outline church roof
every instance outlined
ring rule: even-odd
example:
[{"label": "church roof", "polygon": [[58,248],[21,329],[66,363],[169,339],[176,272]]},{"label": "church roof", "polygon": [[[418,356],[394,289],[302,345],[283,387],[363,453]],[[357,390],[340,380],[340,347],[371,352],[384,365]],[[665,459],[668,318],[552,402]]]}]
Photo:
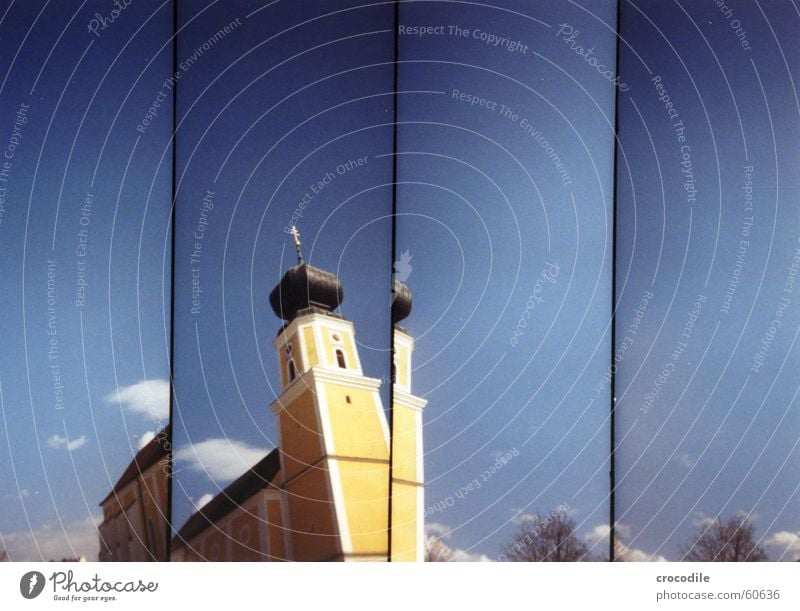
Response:
[{"label": "church roof", "polygon": [[171,425],[168,425],[160,432],[136,454],[107,496],[98,504],[101,506],[113,496],[118,493],[129,483],[133,481],[152,466],[158,463],[163,459],[170,459],[170,452],[166,449],[170,446],[166,442],[170,439],[171,429]]},{"label": "church roof", "polygon": [[275,314],[283,320],[290,321],[296,316],[299,311],[311,308],[328,312],[337,308],[343,302],[343,291],[341,283],[336,275],[309,265],[305,263],[300,263],[288,269],[280,281],[270,293],[269,300]]},{"label": "church roof", "polygon": [[410,315],[412,308],[412,293],[409,287],[396,279],[393,282],[391,311],[392,317],[392,322],[396,324]]},{"label": "church roof", "polygon": [[190,517],[181,528],[173,540],[173,548],[181,546],[220,520],[226,515],[241,505],[261,490],[270,486],[272,480],[278,472],[280,465],[279,451],[277,448],[268,453],[264,458],[229,485]]}]

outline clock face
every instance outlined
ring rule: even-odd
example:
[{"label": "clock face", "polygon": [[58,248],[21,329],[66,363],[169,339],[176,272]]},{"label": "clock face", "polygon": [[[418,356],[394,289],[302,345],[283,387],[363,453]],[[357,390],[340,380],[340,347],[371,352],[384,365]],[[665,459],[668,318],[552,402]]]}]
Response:
[{"label": "clock face", "polygon": [[285,347],[285,353],[288,358],[291,358],[293,355],[293,344],[289,343],[287,343]]},{"label": "clock face", "polygon": [[341,336],[337,333],[333,332],[330,336],[333,343],[336,344],[341,344],[342,340]]}]

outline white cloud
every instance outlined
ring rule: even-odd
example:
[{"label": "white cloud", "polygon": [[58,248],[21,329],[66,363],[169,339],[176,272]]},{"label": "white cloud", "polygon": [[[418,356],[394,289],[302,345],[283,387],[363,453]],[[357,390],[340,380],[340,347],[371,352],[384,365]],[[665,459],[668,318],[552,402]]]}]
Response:
[{"label": "white cloud", "polygon": [[135,414],[145,415],[154,420],[164,420],[168,418],[169,414],[170,385],[168,380],[162,379],[155,379],[151,380],[144,380],[128,386],[121,386],[104,397],[105,401],[110,404],[120,404],[127,410]]},{"label": "white cloud", "polygon": [[794,561],[800,560],[800,532],[781,531],[771,534],[765,541],[766,546],[778,557],[782,560],[788,559]]},{"label": "white cloud", "polygon": [[610,524],[601,524],[596,526],[586,535],[586,539],[589,544],[593,546],[600,543],[608,543],[608,539],[610,535]]},{"label": "white cloud", "polygon": [[252,446],[244,442],[223,438],[213,438],[183,447],[174,453],[175,461],[183,464],[191,470],[207,473],[210,477],[216,480],[234,480],[264,457],[270,450]]},{"label": "white cloud", "polygon": [[146,446],[150,441],[155,438],[155,431],[147,431],[142,434],[138,441],[138,450],[140,450]]},{"label": "white cloud", "polygon": [[452,549],[451,551],[453,555],[451,561],[458,562],[491,562],[490,558],[484,554],[477,554],[471,553],[462,549]]},{"label": "white cloud", "polygon": [[541,520],[536,514],[526,513],[516,513],[512,518],[512,522],[516,524],[531,523],[537,523]]},{"label": "white cloud", "polygon": [[26,488],[22,488],[17,492],[6,494],[2,496],[3,501],[4,500],[19,502],[23,499],[27,498],[31,496],[30,490]]},{"label": "white cloud", "polygon": [[71,440],[57,434],[55,434],[48,438],[47,444],[54,449],[65,449],[71,452],[80,448],[89,440],[83,435]]},{"label": "white cloud", "polygon": [[650,554],[639,549],[629,547],[622,542],[618,542],[616,553],[622,560],[629,562],[667,562],[667,559],[663,556]]},{"label": "white cloud", "polygon": [[451,532],[451,528],[447,525],[442,523],[434,522],[430,522],[425,524],[425,533],[427,537],[447,538]]},{"label": "white cloud", "polygon": [[[594,545],[598,543],[607,543],[610,535],[610,528],[609,524],[601,524],[596,526],[586,535],[586,539],[589,544]],[[629,525],[622,523],[617,523],[615,529],[615,534],[618,539],[629,539],[631,535],[631,528]]]},{"label": "white cloud", "polygon": [[619,538],[625,539],[629,539],[632,533],[630,525],[622,523],[617,523],[615,529],[615,535]]},{"label": "white cloud", "polygon": [[99,542],[97,526],[102,520],[102,514],[81,519],[61,524],[56,521],[43,524],[31,531],[7,532],[2,533],[9,561],[38,561],[59,560],[63,558],[84,556],[88,561],[97,561]]},{"label": "white cloud", "polygon": [[550,517],[562,516],[572,517],[576,516],[579,512],[577,508],[571,507],[565,504],[560,504],[549,513],[540,515],[535,513],[525,513],[522,508],[512,508],[510,511],[512,515],[511,520],[514,524],[532,523],[537,524],[545,521]]},{"label": "white cloud", "polygon": [[446,524],[435,522],[430,522],[425,524],[425,535],[429,545],[431,540],[438,540],[439,552],[448,557],[450,562],[491,562],[492,560],[484,554],[474,553],[458,548],[452,548],[444,543],[444,539],[448,538],[452,531],[451,527]]},{"label": "white cloud", "polygon": [[693,525],[697,528],[707,528],[715,523],[716,519],[706,515],[701,512],[694,512],[692,520]]},{"label": "white cloud", "polygon": [[[707,515],[702,512],[693,512],[692,524],[699,529],[707,529],[718,523],[727,521],[719,516],[713,517]],[[748,512],[740,510],[733,513],[732,517],[741,521],[758,522],[760,518],[759,514],[755,512]]]},{"label": "white cloud", "polygon": [[215,497],[209,493],[204,493],[195,504],[195,508],[198,510],[205,506],[210,501]]},{"label": "white cloud", "polygon": [[[632,532],[630,525],[622,523],[617,523],[615,529],[616,540],[615,549],[615,555],[622,560],[632,562],[666,562],[667,560],[664,556],[651,554],[639,549],[629,547],[623,540],[630,539]],[[610,533],[610,528],[609,524],[601,524],[594,527],[585,537],[588,544],[599,549],[607,549]]]},{"label": "white cloud", "polygon": [[452,548],[443,542],[442,537],[432,536],[428,536],[426,546],[430,546],[433,540],[438,540],[438,553],[449,558],[448,562],[491,562],[492,560],[484,554],[476,553],[471,553],[465,550],[458,548]]}]

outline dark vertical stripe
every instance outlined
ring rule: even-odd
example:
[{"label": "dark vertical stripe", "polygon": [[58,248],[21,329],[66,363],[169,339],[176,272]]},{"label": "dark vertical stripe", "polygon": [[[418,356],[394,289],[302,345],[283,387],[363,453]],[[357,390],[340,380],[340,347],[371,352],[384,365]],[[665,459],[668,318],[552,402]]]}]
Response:
[{"label": "dark vertical stripe", "polygon": [[[398,125],[398,69],[399,47],[398,31],[400,4],[399,0],[394,1],[394,21],[393,110],[393,144],[392,167],[392,204],[391,227],[391,256],[389,261],[390,281],[390,287],[393,291],[394,272],[393,267],[396,256],[397,177]],[[392,302],[390,299],[390,307],[389,318],[390,360],[389,364],[390,372],[389,404],[388,415],[389,441],[389,475],[388,522],[387,534],[388,538],[388,562],[392,557],[392,526],[393,492],[392,482],[393,476],[393,422],[395,373],[394,362],[395,357],[394,336],[394,324],[391,309]],[[394,292],[390,292],[392,298]]]},{"label": "dark vertical stripe", "polygon": [[[170,268],[171,272],[170,319],[170,338],[169,355],[170,390],[169,421],[167,440],[169,451],[169,467],[167,473],[167,506],[166,511],[167,523],[166,560],[171,561],[172,521],[173,491],[173,430],[174,397],[175,303],[176,220],[177,156],[176,138],[177,120],[177,93],[178,83],[174,83],[172,91],[172,132],[171,197],[172,203],[170,219],[171,225],[171,255]],[[178,0],[173,0],[172,74],[169,76],[174,77],[178,69],[177,27],[178,19]]]},{"label": "dark vertical stripe", "polygon": [[[616,455],[616,416],[615,412],[616,382],[616,369],[613,367],[616,347],[616,307],[617,303],[616,284],[617,209],[618,183],[617,175],[619,148],[619,116],[620,94],[619,86],[615,86],[614,152],[613,167],[612,223],[611,294],[611,303],[612,307],[610,331],[611,339],[610,370],[611,374],[610,387],[610,450],[609,483],[610,488],[609,503],[609,561],[613,562],[615,558],[615,546],[616,536],[615,529],[616,475],[615,471]],[[616,8],[616,76],[619,77],[620,65],[620,42],[621,4],[622,0],[618,0]]]}]

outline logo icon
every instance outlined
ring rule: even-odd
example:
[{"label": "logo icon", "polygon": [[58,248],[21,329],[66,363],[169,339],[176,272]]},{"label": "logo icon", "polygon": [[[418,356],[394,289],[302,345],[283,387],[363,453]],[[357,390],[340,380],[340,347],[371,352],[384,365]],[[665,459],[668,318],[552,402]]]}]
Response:
[{"label": "logo icon", "polygon": [[408,250],[401,252],[400,259],[394,262],[395,278],[401,282],[405,282],[410,276],[412,271],[411,260],[413,257]]},{"label": "logo icon", "polygon": [[27,599],[33,599],[40,595],[44,588],[45,584],[45,578],[43,574],[37,571],[30,571],[23,575],[20,581],[20,591],[22,596]]}]

